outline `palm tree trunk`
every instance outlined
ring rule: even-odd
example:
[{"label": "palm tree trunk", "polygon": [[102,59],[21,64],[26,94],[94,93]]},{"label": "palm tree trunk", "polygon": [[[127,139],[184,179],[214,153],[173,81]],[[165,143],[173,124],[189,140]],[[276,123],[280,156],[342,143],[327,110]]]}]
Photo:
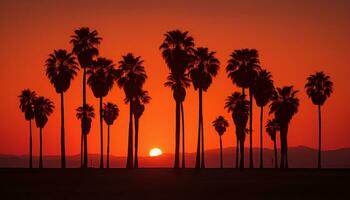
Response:
[{"label": "palm tree trunk", "polygon": [[200,100],[199,104],[200,108],[200,118],[201,134],[201,150],[202,148],[201,155],[201,168],[205,168],[205,164],[204,153],[205,155],[204,148],[205,150],[204,145],[204,135],[203,118],[203,101],[202,94],[202,90],[200,87],[199,92]]},{"label": "palm tree trunk", "polygon": [[[85,116],[86,118],[86,67],[81,66],[83,67],[83,117]],[[82,126],[81,131],[82,143],[84,143],[84,152],[80,152],[83,153],[84,153],[84,159],[80,162],[83,162],[82,168],[87,168],[88,164],[88,159],[87,157],[88,155],[86,151],[87,148],[85,148],[86,142],[87,141],[83,141],[86,139],[86,136],[84,136],[84,132],[83,127],[85,126]]]},{"label": "palm tree trunk", "polygon": [[223,155],[222,148],[222,139],[220,134],[220,168],[223,168],[223,156],[222,153]]},{"label": "palm tree trunk", "polygon": [[180,141],[180,102],[176,102],[176,133],[175,137],[176,135],[175,141],[176,139],[175,150],[175,155],[174,168],[177,169],[179,168],[179,161]]},{"label": "palm tree trunk", "polygon": [[[240,168],[241,170],[244,169],[244,141],[242,138],[240,141]],[[243,134],[245,134],[244,132]]]},{"label": "palm tree trunk", "polygon": [[184,115],[183,103],[181,102],[181,113],[182,117],[181,115],[182,121],[182,168],[185,168],[185,126],[184,128],[185,124]]},{"label": "palm tree trunk", "polygon": [[107,162],[106,160],[107,164],[107,168],[111,167],[110,166],[110,125],[106,126],[108,127],[108,131],[107,142]]},{"label": "palm tree trunk", "polygon": [[289,168],[288,159],[288,142],[287,137],[287,133],[286,131],[285,142],[285,160],[286,158],[285,163],[285,168],[289,169],[287,168]]},{"label": "palm tree trunk", "polygon": [[81,134],[81,143],[80,147],[81,155],[80,153],[81,168],[84,168],[84,161],[83,163],[84,156],[83,158],[84,154],[84,149],[83,151],[84,145],[84,136],[85,135]]},{"label": "palm tree trunk", "polygon": [[263,124],[262,126],[263,122],[263,106],[259,107],[261,108],[260,111],[260,168],[263,168]]},{"label": "palm tree trunk", "polygon": [[40,169],[43,168],[43,164],[42,149],[42,128],[40,128],[40,141],[38,142],[40,142],[39,157],[39,167]]},{"label": "palm tree trunk", "polygon": [[275,160],[274,161],[276,170],[278,168],[278,164],[277,151],[276,138],[274,141],[274,158]]},{"label": "palm tree trunk", "polygon": [[61,168],[66,168],[66,164],[65,149],[65,138],[64,121],[64,94],[62,91],[61,96]]},{"label": "palm tree trunk", "polygon": [[139,127],[139,119],[135,117],[134,120],[135,120],[134,124],[135,122],[135,157],[134,168],[138,168],[139,167],[138,164],[138,143]]},{"label": "palm tree trunk", "polygon": [[82,167],[87,168],[88,166],[88,151],[87,147],[88,145],[87,134],[84,134],[84,140],[83,138],[84,148],[84,166]]},{"label": "palm tree trunk", "polygon": [[31,121],[33,120],[29,120],[29,127],[30,131],[29,140],[29,168],[31,169],[33,168],[32,155],[32,128]]},{"label": "palm tree trunk", "polygon": [[195,168],[198,169],[200,168],[200,154],[201,138],[201,127],[200,116],[201,108],[200,103],[201,99],[200,98],[200,94],[198,94],[199,100],[199,106],[198,111],[199,109],[198,125],[198,135],[197,144],[196,159]]},{"label": "palm tree trunk", "polygon": [[99,110],[100,114],[100,137],[101,141],[100,146],[100,167],[101,169],[104,168],[103,153],[103,110],[102,112],[103,100],[101,96],[100,99],[100,112]]},{"label": "palm tree trunk", "polygon": [[126,168],[131,169],[133,168],[133,119],[132,121],[133,115],[133,102],[131,99],[129,103],[130,104],[129,117],[129,124],[128,147],[127,161]]},{"label": "palm tree trunk", "polygon": [[236,137],[236,168],[238,168],[239,162],[239,141],[237,135]]},{"label": "palm tree trunk", "polygon": [[319,134],[318,147],[318,167],[320,170],[321,166],[321,107],[322,106],[318,105],[318,126],[319,124],[318,130]]},{"label": "palm tree trunk", "polygon": [[249,168],[253,168],[254,167],[253,164],[253,152],[252,145],[253,147],[252,140],[252,130],[253,126],[252,128],[253,111],[253,95],[252,90],[253,89],[249,88],[249,98],[250,96],[249,107],[250,107],[249,110],[250,117],[249,118],[249,132],[250,132],[249,136],[250,140],[249,157],[250,161],[249,159]]},{"label": "palm tree trunk", "polygon": [[287,141],[287,139],[286,141],[287,135],[287,131],[288,125],[284,123],[281,123],[280,126],[280,133],[281,137],[280,135],[281,145],[281,155],[280,168],[282,169],[286,168],[287,163],[286,163],[287,161],[286,154],[287,148],[286,150],[287,144],[286,145]]}]

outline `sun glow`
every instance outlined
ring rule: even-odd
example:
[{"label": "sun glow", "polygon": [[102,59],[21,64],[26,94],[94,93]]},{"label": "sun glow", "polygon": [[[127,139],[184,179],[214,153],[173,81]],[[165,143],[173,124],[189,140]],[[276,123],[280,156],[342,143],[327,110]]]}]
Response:
[{"label": "sun glow", "polygon": [[158,156],[162,155],[162,153],[161,149],[157,148],[152,148],[149,153],[149,156],[152,157]]}]

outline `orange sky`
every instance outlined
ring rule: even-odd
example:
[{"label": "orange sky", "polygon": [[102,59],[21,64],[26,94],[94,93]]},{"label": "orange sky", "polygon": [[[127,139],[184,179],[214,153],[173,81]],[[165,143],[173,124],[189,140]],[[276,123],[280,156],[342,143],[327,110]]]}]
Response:
[{"label": "orange sky", "polygon": [[[272,0],[258,1],[208,0],[179,1],[151,0],[147,1],[135,0],[102,1],[80,0],[72,2],[67,0],[57,1],[22,1],[0,0],[0,58],[1,62],[0,71],[1,102],[0,107],[0,154],[28,154],[28,125],[18,107],[18,95],[23,88],[33,89],[39,94],[51,98],[55,103],[56,109],[44,130],[44,155],[59,154],[60,118],[59,105],[59,97],[45,75],[44,62],[53,49],[64,48],[71,49],[69,41],[74,29],[83,26],[88,26],[97,30],[103,38],[100,50],[101,55],[113,59],[116,64],[122,55],[130,51],[137,55],[141,55],[149,77],[145,86],[153,98],[140,121],[140,155],[146,155],[151,147],[158,147],[169,154],[174,151],[175,106],[170,89],[163,86],[168,70],[158,49],[166,31],[174,29],[188,30],[195,39],[196,46],[205,46],[215,51],[222,64],[219,74],[204,97],[204,115],[205,149],[218,148],[219,140],[210,122],[218,115],[223,115],[230,121],[230,127],[223,138],[224,147],[235,145],[233,121],[223,108],[225,98],[237,89],[226,76],[224,69],[229,55],[234,49],[245,48],[255,48],[259,50],[262,66],[272,72],[276,86],[293,85],[299,90],[298,96],[301,102],[298,114],[292,120],[289,131],[289,141],[290,146],[303,145],[317,147],[317,109],[306,96],[303,87],[307,76],[321,69],[331,76],[335,84],[335,91],[323,109],[323,148],[332,149],[350,146],[349,126],[346,119],[350,110],[346,103],[350,102],[350,89],[345,85],[349,71],[350,1],[343,0],[299,1],[286,1]],[[65,94],[66,145],[67,155],[78,154],[80,150],[80,123],[75,117],[75,108],[82,104],[81,95],[82,71]],[[117,155],[126,155],[127,144],[128,108],[123,102],[124,95],[122,90],[115,86],[105,100],[117,103],[120,109],[120,116],[111,128],[111,153]],[[198,97],[191,86],[184,105],[186,124],[186,151],[195,152],[198,118]],[[99,153],[99,122],[95,118],[89,138],[89,153]],[[258,109],[254,107],[254,146],[258,147],[259,135]],[[39,130],[34,127],[34,154],[38,155],[38,140]],[[88,101],[98,110],[98,101],[88,88]],[[264,147],[272,147],[272,143],[265,133]]]}]

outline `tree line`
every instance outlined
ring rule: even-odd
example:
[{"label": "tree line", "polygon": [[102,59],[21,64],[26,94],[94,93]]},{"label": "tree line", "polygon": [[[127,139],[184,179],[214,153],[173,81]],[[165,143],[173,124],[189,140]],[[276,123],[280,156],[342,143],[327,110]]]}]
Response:
[{"label": "tree line", "polygon": [[[76,110],[76,116],[81,124],[81,168],[88,168],[88,137],[95,114],[94,107],[86,102],[86,85],[88,85],[99,102],[100,146],[100,168],[104,168],[103,122],[107,124],[107,155],[106,168],[110,167],[110,127],[119,116],[119,107],[112,102],[103,102],[103,98],[107,96],[115,84],[123,90],[125,95],[124,102],[129,105],[129,117],[128,144],[126,168],[138,168],[138,149],[139,121],[145,109],[145,105],[149,103],[151,99],[147,90],[143,88],[148,77],[141,56],[135,56],[132,52],[123,55],[117,65],[110,59],[99,55],[99,46],[102,40],[98,32],[87,27],[83,27],[75,30],[71,37],[72,51],[61,49],[56,50],[48,56],[45,65],[47,78],[61,99],[61,168],[66,168],[64,116],[64,95],[81,68],[83,72],[82,103]],[[288,168],[288,126],[294,115],[298,112],[299,102],[297,95],[298,91],[292,86],[275,87],[271,73],[260,65],[258,49],[235,49],[230,56],[226,68],[227,77],[242,91],[235,91],[226,98],[224,107],[231,115],[235,127],[236,145],[236,168],[244,168],[244,149],[246,136],[249,135],[249,168],[254,168],[252,148],[253,131],[252,127],[253,117],[253,101],[260,109],[260,168],[264,168],[263,159],[263,129],[264,119],[263,113],[264,107],[268,106],[271,119],[267,120],[265,127],[266,131],[274,144],[274,155],[275,165],[277,169],[277,155],[276,134],[280,132],[280,168]],[[175,143],[174,168],[180,168],[180,140],[182,136],[182,168],[185,168],[185,123],[183,102],[186,96],[186,90],[192,84],[194,89],[198,92],[198,129],[195,168],[205,168],[205,157],[203,115],[203,92],[207,92],[220,69],[220,62],[216,56],[216,52],[210,50],[206,47],[195,47],[194,39],[187,31],[173,30],[164,34],[164,39],[159,49],[169,70],[164,86],[172,89],[175,106]],[[35,91],[24,89],[19,96],[20,108],[29,124],[29,167],[33,168],[32,153],[32,120],[40,130],[40,145],[39,168],[43,168],[42,151],[42,131],[55,107],[51,100],[43,96],[38,96]],[[329,76],[322,72],[317,72],[307,78],[305,86],[306,92],[318,109],[319,122],[318,137],[318,168],[321,168],[321,107],[333,91],[333,84]],[[221,136],[225,133],[229,123],[221,114],[212,123],[220,138],[220,166],[223,167]]]}]

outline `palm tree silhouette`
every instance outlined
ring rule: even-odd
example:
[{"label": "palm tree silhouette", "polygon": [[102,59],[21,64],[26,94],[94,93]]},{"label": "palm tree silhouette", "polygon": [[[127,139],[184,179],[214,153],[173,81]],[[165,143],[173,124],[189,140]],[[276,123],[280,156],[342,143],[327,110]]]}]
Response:
[{"label": "palm tree silhouette", "polygon": [[[162,55],[170,71],[166,81],[165,86],[172,88],[173,93],[173,97],[176,103],[176,117],[175,140],[175,149],[174,168],[180,168],[180,118],[181,106],[183,109],[182,102],[184,101],[186,94],[185,88],[189,86],[189,80],[187,72],[192,59],[192,55],[194,44],[193,38],[189,36],[187,31],[183,32],[179,30],[175,30],[166,32],[164,40],[159,49],[162,50]],[[183,156],[182,167],[185,168],[184,151],[184,143],[183,145]],[[183,144],[184,142],[184,131],[183,133]]]},{"label": "palm tree silhouette", "polygon": [[[92,120],[95,116],[94,109],[92,105],[86,104],[85,105],[85,109],[81,106],[76,109],[76,117],[80,120],[86,120],[83,122],[81,122],[81,126],[85,126],[80,128],[82,128],[83,131],[84,129],[83,136],[84,136],[89,134],[91,127]],[[85,142],[86,143],[81,142],[81,152],[83,148],[83,144],[85,149],[87,149],[87,143]],[[84,115],[85,112],[85,117],[83,117]]]},{"label": "palm tree silhouette", "polygon": [[293,86],[286,86],[282,88],[277,88],[272,98],[272,102],[270,105],[270,109],[269,114],[273,114],[276,120],[280,127],[281,152],[280,168],[288,168],[288,147],[287,140],[288,126],[293,116],[297,113],[299,104],[299,99],[295,96],[298,91],[293,89]]},{"label": "palm tree silhouette", "polygon": [[143,65],[143,61],[140,56],[135,57],[132,53],[128,53],[127,55],[123,56],[121,61],[119,63],[119,70],[122,76],[118,80],[119,87],[123,88],[125,95],[125,103],[129,103],[130,107],[129,114],[129,124],[128,145],[128,149],[127,162],[126,167],[130,169],[134,167],[133,164],[133,122],[132,118],[133,116],[134,102],[137,95],[142,89],[142,87],[146,80],[147,76]]},{"label": "palm tree silhouette", "polygon": [[75,58],[73,54],[69,53],[65,50],[59,49],[60,50],[54,50],[54,52],[48,56],[50,57],[46,61],[46,74],[51,83],[55,88],[56,92],[61,95],[61,168],[66,168],[65,147],[65,139],[64,118],[64,93],[69,89],[71,82],[77,74],[77,72],[79,69],[76,65]]},{"label": "palm tree silhouette", "polygon": [[256,102],[256,103],[260,108],[260,168],[263,168],[263,107],[268,104],[274,92],[274,86],[271,73],[266,70],[260,70],[258,74],[256,81],[253,87],[253,91]]},{"label": "palm tree silhouette", "polygon": [[105,103],[103,107],[103,118],[108,127],[107,145],[107,168],[111,167],[110,166],[110,126],[112,125],[119,115],[119,109],[117,105],[109,102],[107,103]]},{"label": "palm tree silhouette", "polygon": [[321,107],[332,93],[333,91],[333,83],[330,79],[330,76],[327,75],[323,72],[315,72],[317,73],[311,75],[307,78],[307,82],[305,86],[308,97],[311,98],[313,104],[318,106],[318,110],[319,136],[318,147],[319,145],[318,152],[318,168],[321,168]]},{"label": "palm tree silhouette", "polygon": [[133,113],[135,122],[134,121],[135,129],[135,155],[134,168],[138,168],[139,167],[138,162],[138,141],[139,129],[139,120],[143,113],[145,109],[145,104],[149,103],[149,102],[151,98],[148,94],[148,91],[145,91],[141,90],[136,96],[134,103]]},{"label": "palm tree silhouette", "polygon": [[214,127],[220,138],[220,168],[223,168],[223,164],[222,147],[222,136],[226,131],[226,129],[229,125],[226,119],[222,116],[218,116],[212,123]]},{"label": "palm tree silhouette", "polygon": [[19,107],[21,110],[21,112],[24,112],[25,118],[25,120],[29,121],[29,168],[33,168],[32,153],[32,121],[34,118],[34,107],[33,102],[36,97],[36,95],[35,91],[31,91],[30,89],[25,89],[23,90],[22,90],[20,95],[18,96],[20,101],[20,105]]},{"label": "palm tree silhouette", "polygon": [[89,86],[90,86],[95,97],[100,99],[100,137],[101,141],[100,158],[100,168],[104,168],[103,155],[103,97],[107,96],[107,95],[112,88],[114,84],[114,82],[117,76],[117,71],[114,67],[113,61],[106,58],[100,57],[94,62],[92,69],[91,67],[87,72],[88,78],[87,82]]},{"label": "palm tree silhouette", "polygon": [[48,116],[52,114],[53,113],[54,105],[52,101],[42,96],[35,98],[33,102],[34,112],[34,116],[36,124],[36,125],[40,130],[40,137],[39,164],[39,168],[43,168],[42,146],[42,130],[48,121]]},{"label": "palm tree silhouette", "polygon": [[278,168],[278,163],[277,152],[276,137],[277,131],[281,130],[280,129],[279,125],[276,120],[277,119],[271,119],[273,120],[268,120],[266,126],[265,125],[266,131],[270,137],[274,144],[274,158],[275,168]]},{"label": "palm tree silhouette", "polygon": [[[73,49],[72,51],[77,57],[81,68],[83,68],[83,101],[82,108],[86,108],[85,103],[86,105],[86,73],[88,68],[92,66],[93,58],[99,55],[98,46],[101,42],[102,38],[98,36],[97,30],[92,30],[88,27],[82,27],[75,30],[73,35],[71,37],[71,41],[69,42],[73,44]],[[84,143],[84,152],[81,150],[81,167],[87,168],[88,162],[88,158],[87,145],[85,145],[87,142],[87,135],[84,135],[85,130],[81,130],[81,143]],[[81,128],[86,127],[86,125],[82,125]],[[82,123],[88,120],[81,120]],[[84,158],[82,157],[84,153]],[[85,117],[85,115],[82,116]]]},{"label": "palm tree silhouette", "polygon": [[233,83],[242,88],[242,94],[245,95],[245,88],[249,88],[249,101],[250,103],[249,108],[250,112],[249,123],[250,141],[249,168],[253,168],[252,132],[252,124],[253,114],[252,110],[253,96],[253,87],[255,82],[258,75],[258,71],[260,70],[260,63],[257,49],[239,49],[241,50],[236,50],[229,56],[231,57],[226,68],[227,75],[231,79]]},{"label": "palm tree silhouette", "polygon": [[[236,138],[238,142],[239,140],[240,162],[240,168],[243,169],[244,167],[244,144],[247,130],[246,127],[248,121],[249,111],[249,101],[246,100],[244,95],[238,92],[234,92],[231,96],[227,97],[225,105],[225,107],[228,111],[232,113],[232,117],[236,128]],[[236,158],[238,158],[237,152],[238,152],[236,148]]]},{"label": "palm tree silhouette", "polygon": [[[207,91],[210,86],[212,82],[213,77],[217,75],[219,68],[219,60],[215,56],[215,52],[209,52],[208,48],[200,47],[194,50],[194,60],[190,66],[190,71],[189,73],[195,90],[199,89],[198,90],[199,94],[199,110],[198,133],[198,141],[197,145],[196,164],[196,168],[199,168],[199,160],[201,160],[201,168],[205,168],[204,151],[204,140],[203,117],[203,106],[202,93]],[[201,154],[201,159],[199,159],[200,151],[200,146],[202,147]],[[201,145],[200,143],[201,140]]]}]

